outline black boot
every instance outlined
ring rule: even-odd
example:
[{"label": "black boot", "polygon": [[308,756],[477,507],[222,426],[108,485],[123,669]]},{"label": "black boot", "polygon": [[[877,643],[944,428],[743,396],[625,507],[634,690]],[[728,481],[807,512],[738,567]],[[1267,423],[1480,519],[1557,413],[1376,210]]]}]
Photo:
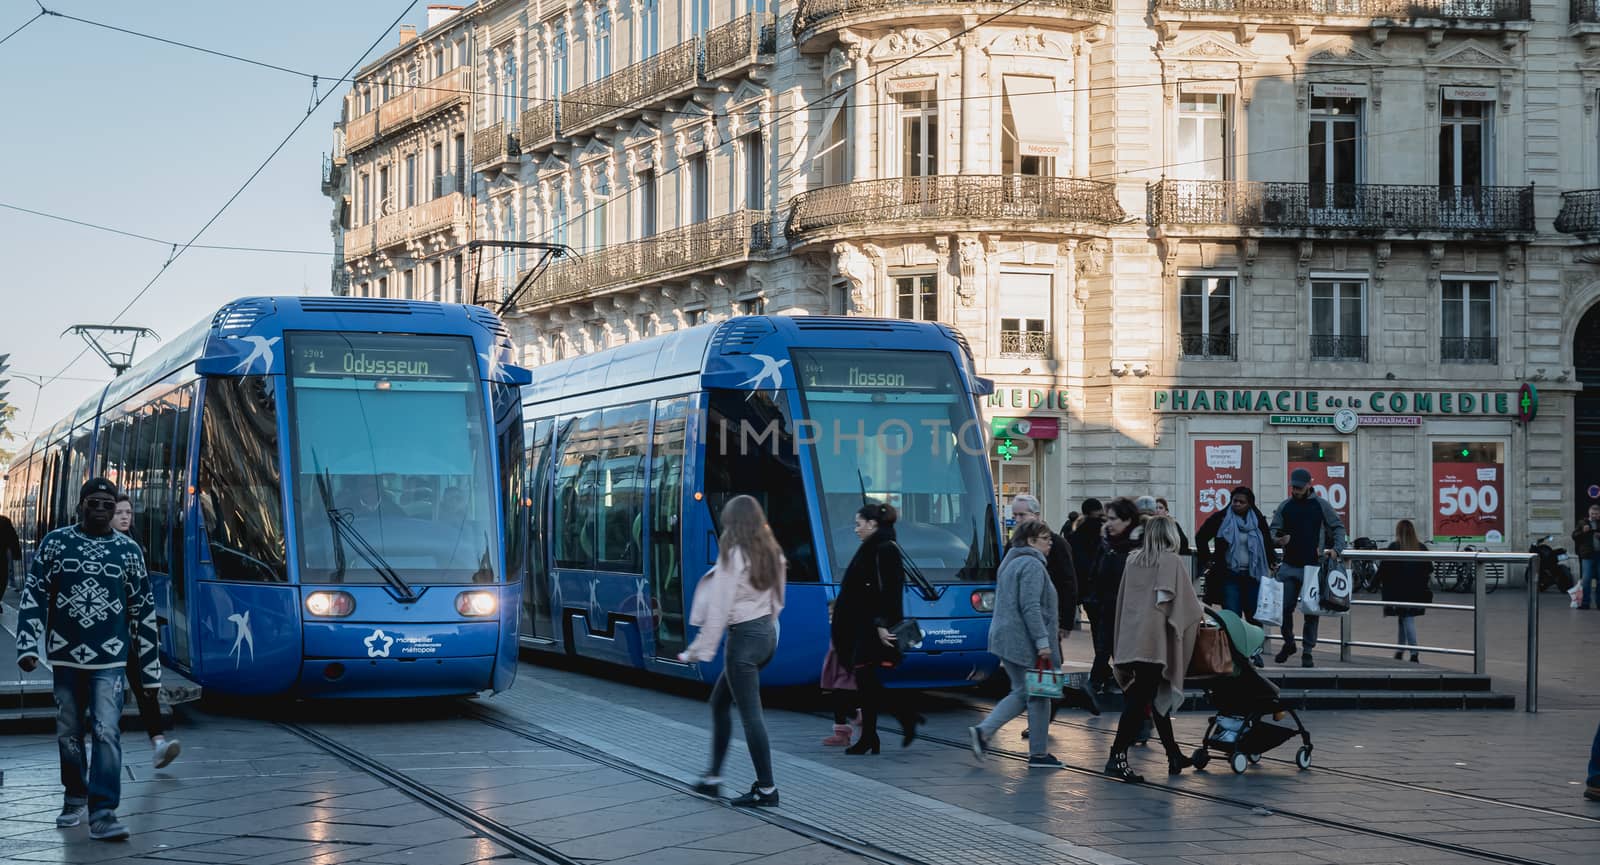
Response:
[{"label": "black boot", "polygon": [[1132,783],[1140,783],[1144,780],[1142,776],[1134,772],[1128,762],[1127,752],[1125,750],[1112,752],[1103,772],[1109,776]]},{"label": "black boot", "polygon": [[845,753],[851,755],[878,754],[880,750],[880,741],[876,732],[868,733],[864,730],[857,742],[853,745],[845,749]]},{"label": "black boot", "polygon": [[1169,754],[1168,757],[1169,775],[1179,775],[1185,769],[1194,768],[1194,763],[1190,758],[1180,753],[1175,755]]}]

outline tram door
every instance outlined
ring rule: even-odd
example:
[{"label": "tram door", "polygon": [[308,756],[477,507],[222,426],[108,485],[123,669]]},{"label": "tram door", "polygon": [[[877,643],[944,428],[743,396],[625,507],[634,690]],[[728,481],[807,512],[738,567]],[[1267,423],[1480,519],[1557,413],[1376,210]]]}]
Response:
[{"label": "tram door", "polygon": [[1582,387],[1575,400],[1574,435],[1574,512],[1570,518],[1573,522],[1586,516],[1589,505],[1600,503],[1600,496],[1591,494],[1595,487],[1600,486],[1600,303],[1589,309],[1581,320],[1575,334],[1573,359],[1577,377]]},{"label": "tram door", "polygon": [[521,634],[545,641],[554,641],[556,634],[552,605],[549,566],[549,539],[546,522],[549,504],[549,483],[551,479],[551,436],[554,424],[553,419],[542,419],[526,426],[530,447],[526,470],[532,473],[526,487],[531,504],[528,511],[530,545],[520,625]]},{"label": "tram door", "polygon": [[187,543],[188,507],[191,498],[186,491],[191,468],[193,399],[195,386],[190,384],[176,392],[177,411],[173,469],[169,475],[171,482],[172,521],[169,533],[171,547],[169,559],[170,577],[170,600],[167,625],[171,655],[180,666],[192,669],[188,607],[189,596],[187,559],[189,548]]},{"label": "tram door", "polygon": [[687,397],[656,401],[648,492],[648,575],[654,608],[655,633],[654,650],[658,658],[673,658],[686,647],[681,537],[684,489],[683,476],[688,410]]}]

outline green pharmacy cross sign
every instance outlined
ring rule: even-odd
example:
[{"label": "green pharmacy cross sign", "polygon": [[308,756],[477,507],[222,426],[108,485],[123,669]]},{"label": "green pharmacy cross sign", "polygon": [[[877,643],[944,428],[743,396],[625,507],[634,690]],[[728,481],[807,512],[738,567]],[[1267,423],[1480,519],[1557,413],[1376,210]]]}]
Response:
[{"label": "green pharmacy cross sign", "polygon": [[997,455],[1001,457],[1004,461],[1010,461],[1019,451],[1018,446],[1008,437],[997,442],[996,449]]}]

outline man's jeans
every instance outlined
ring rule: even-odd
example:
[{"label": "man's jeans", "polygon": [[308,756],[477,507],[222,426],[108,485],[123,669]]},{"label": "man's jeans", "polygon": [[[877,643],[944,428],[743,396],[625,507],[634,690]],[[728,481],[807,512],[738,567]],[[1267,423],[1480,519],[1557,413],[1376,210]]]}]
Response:
[{"label": "man's jeans", "polygon": [[[58,709],[57,734],[60,757],[61,780],[65,790],[65,805],[88,806],[91,821],[113,814],[119,805],[121,772],[120,720],[124,702],[124,668],[86,670],[59,666],[54,669],[54,694]],[[92,744],[89,753],[85,753],[86,744]]]},{"label": "man's jeans", "polygon": [[[1293,623],[1293,614],[1297,606],[1301,592],[1305,574],[1305,566],[1292,566],[1280,565],[1277,576],[1284,587],[1284,611],[1281,631],[1284,649],[1291,649],[1295,643]],[[1303,651],[1310,652],[1317,645],[1320,617],[1311,615],[1305,615]]]},{"label": "man's jeans", "polygon": [[1600,577],[1600,557],[1588,556],[1581,560],[1580,569],[1583,598],[1581,606],[1588,607],[1600,606],[1600,599],[1596,598],[1595,593]]}]

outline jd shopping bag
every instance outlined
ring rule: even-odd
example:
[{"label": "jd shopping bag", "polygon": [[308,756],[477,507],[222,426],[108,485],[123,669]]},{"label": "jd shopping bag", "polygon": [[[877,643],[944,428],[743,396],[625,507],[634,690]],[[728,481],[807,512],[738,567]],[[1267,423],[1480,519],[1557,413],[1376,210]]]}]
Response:
[{"label": "jd shopping bag", "polygon": [[1333,559],[1324,559],[1319,571],[1318,586],[1320,593],[1320,604],[1323,609],[1336,614],[1346,613],[1350,610],[1353,585],[1348,571],[1343,569]]},{"label": "jd shopping bag", "polygon": [[1309,565],[1304,567],[1304,575],[1301,583],[1298,603],[1301,614],[1309,616],[1334,616],[1336,612],[1325,609],[1322,604],[1321,579],[1321,568],[1316,565]]},{"label": "jd shopping bag", "polygon": [[1283,584],[1270,575],[1260,580],[1258,591],[1258,600],[1254,614],[1255,621],[1261,624],[1281,625],[1284,605],[1284,593]]}]

